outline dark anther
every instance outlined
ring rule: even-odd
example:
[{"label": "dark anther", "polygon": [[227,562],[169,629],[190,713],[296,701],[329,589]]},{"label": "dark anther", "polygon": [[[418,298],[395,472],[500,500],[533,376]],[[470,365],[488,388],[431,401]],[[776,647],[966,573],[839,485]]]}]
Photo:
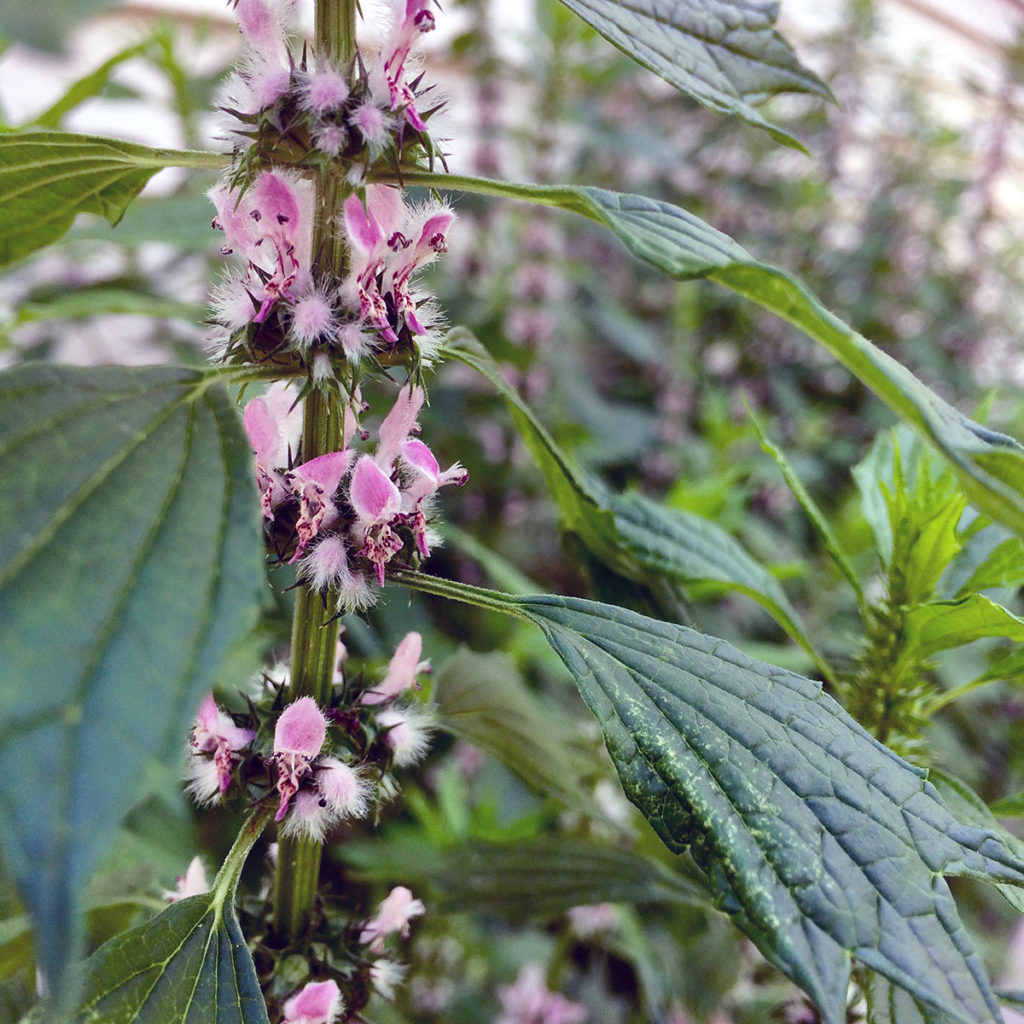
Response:
[{"label": "dark anther", "polygon": [[289,219],[287,215],[282,214],[278,213],[277,216],[277,222],[281,225],[288,223]]},{"label": "dark anther", "polygon": [[262,216],[259,210],[253,210],[250,215],[254,221],[259,222]]},{"label": "dark anther", "polygon": [[389,238],[387,244],[393,251],[397,251],[408,248],[413,242],[400,232],[396,231]]},{"label": "dark anther", "polygon": [[430,247],[437,253],[446,253],[447,249],[446,236],[442,233],[438,232],[430,238],[429,243]]}]

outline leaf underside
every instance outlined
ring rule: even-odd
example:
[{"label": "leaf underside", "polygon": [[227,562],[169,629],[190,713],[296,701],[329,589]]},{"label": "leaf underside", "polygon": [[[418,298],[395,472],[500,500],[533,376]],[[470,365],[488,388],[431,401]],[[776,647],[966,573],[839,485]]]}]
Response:
[{"label": "leaf underside", "polygon": [[71,1024],[231,1024],[267,1024],[268,1017],[251,956],[232,907],[221,907],[216,897],[211,893],[179,901],[148,923],[124,933],[107,943],[90,960],[86,996]]},{"label": "leaf underside", "polygon": [[255,626],[262,598],[264,556],[249,452],[233,402],[205,374],[167,367],[82,369],[26,365],[0,375],[0,468],[20,504],[0,519],[0,801],[0,843],[36,923],[39,957],[53,988],[78,950],[77,900],[94,865],[116,836],[116,825],[154,773],[178,772],[191,715],[205,691],[219,682],[243,679],[258,652],[244,643]]},{"label": "leaf underside", "polygon": [[115,225],[150,178],[162,168],[174,165],[209,166],[218,159],[217,155],[160,150],[115,139],[56,131],[24,130],[0,134],[0,267],[10,263],[62,237],[79,213],[96,213]]},{"label": "leaf underside", "polygon": [[751,124],[768,130],[777,140],[802,149],[792,136],[766,120],[755,104],[780,92],[813,93],[826,98],[832,95],[820,79],[800,63],[791,47],[774,28],[779,3],[761,0],[676,0],[669,4],[651,0],[561,0],[567,6],[622,51],[706,107],[718,113],[738,115]]},{"label": "leaf underside", "polygon": [[673,851],[691,850],[719,903],[770,959],[812,996],[830,1024],[842,1023],[852,957],[881,974],[936,1013],[969,1024],[999,1020],[997,1005],[980,961],[959,919],[943,874],[965,874],[1024,884],[1024,865],[992,830],[958,823],[920,772],[878,743],[810,680],[750,659],[721,640],[605,605],[547,595],[515,600],[516,608],[540,627],[572,673],[583,696],[599,720],[625,790]]}]

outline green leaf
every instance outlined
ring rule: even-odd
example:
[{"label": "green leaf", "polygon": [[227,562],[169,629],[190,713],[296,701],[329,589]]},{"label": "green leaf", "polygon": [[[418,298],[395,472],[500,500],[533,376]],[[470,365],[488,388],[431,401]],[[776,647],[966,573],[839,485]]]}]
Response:
[{"label": "green leaf", "polygon": [[461,176],[420,172],[403,174],[406,183],[508,197],[570,210],[604,225],[614,232],[634,255],[676,278],[708,277],[789,321],[830,351],[847,368],[937,448],[953,464],[971,500],[985,513],[1024,537],[1024,448],[1013,439],[988,429],[968,419],[925,386],[905,368],[824,308],[804,284],[778,268],[757,261],[736,242],[683,209],[661,201],[589,187],[520,185]]},{"label": "green leaf", "polygon": [[554,596],[515,598],[403,571],[396,580],[426,591],[499,610],[536,623],[571,672],[582,695],[598,719],[626,791],[672,851],[690,850],[720,905],[774,963],[814,998],[828,1024],[843,1023],[851,957],[884,975],[920,1001],[966,1024],[998,1021],[998,1010],[985,972],[958,917],[943,874],[967,874],[988,880],[1024,884],[1024,863],[993,830],[958,823],[925,775],[876,741],[812,681],[749,658],[722,640],[606,605]]},{"label": "green leaf", "polygon": [[116,840],[116,826],[146,785],[146,778],[176,772],[189,720],[204,692],[223,682],[237,682],[254,669],[258,651],[248,642],[263,599],[264,555],[249,451],[234,404],[216,383],[216,375],[167,367],[80,369],[27,364],[0,375],[0,471],[19,497],[17,507],[0,519],[0,821],[0,843],[36,925],[40,962],[53,987],[78,949],[80,930],[76,917],[79,895],[98,859]]},{"label": "green leaf", "polygon": [[983,595],[973,594],[960,599],[934,602],[917,606],[909,610],[906,616],[908,640],[925,656],[986,637],[1004,637],[1019,643],[1024,643],[1024,620]]},{"label": "green leaf", "polygon": [[655,586],[666,579],[682,586],[701,586],[705,591],[742,593],[759,603],[813,658],[827,676],[832,672],[817,652],[777,580],[716,523],[690,512],[664,507],[639,494],[613,495],[598,480],[583,472],[557,444],[516,391],[504,379],[496,362],[470,333],[459,328],[447,337],[449,355],[478,370],[506,400],[518,429],[542,471],[549,490],[557,506],[563,529],[575,534],[594,555],[616,573],[634,581]]},{"label": "green leaf", "polygon": [[40,302],[31,302],[21,305],[9,326],[16,327],[28,323],[58,319],[81,319],[102,315],[120,314],[185,319],[195,323],[202,318],[204,310],[202,306],[126,288],[98,287],[64,292]]},{"label": "green leaf", "polygon": [[0,267],[58,239],[66,232],[80,212],[98,213],[115,225],[129,205],[156,171],[168,166],[222,167],[225,157],[215,154],[158,149],[112,139],[57,131],[22,130],[0,134]]},{"label": "green leaf", "polygon": [[862,586],[850,559],[843,548],[824,515],[788,462],[781,450],[773,444],[755,413],[748,406],[747,411],[756,430],[763,450],[775,461],[789,488],[817,532],[833,560],[853,589],[862,616],[867,622],[868,604]]},{"label": "green leaf", "polygon": [[865,987],[865,996],[868,1010],[867,1017],[868,1024],[955,1024],[957,1019],[933,1008],[916,999],[905,990],[893,985],[888,979],[874,972],[868,972]]},{"label": "green leaf", "polygon": [[[1018,537],[1007,537],[994,546],[959,589],[957,596],[961,596],[990,588],[1005,587],[1020,587],[1024,582],[1024,540]],[[991,527],[985,533],[996,528]]]},{"label": "green leaf", "polygon": [[467,741],[498,758],[539,793],[556,797],[566,805],[593,817],[601,817],[601,812],[591,796],[584,773],[593,767],[581,761],[566,744],[565,730],[558,727],[549,710],[526,688],[512,661],[501,653],[477,654],[463,647],[442,666],[433,682],[431,700],[439,706],[442,729]]},{"label": "green leaf", "polygon": [[87,978],[85,993],[71,1024],[268,1024],[268,1017],[255,968],[232,905],[244,859],[270,815],[258,811],[242,831],[209,893],[180,900],[147,923],[115,937],[99,949],[86,964]]},{"label": "green leaf", "polygon": [[33,127],[57,129],[63,116],[87,100],[95,96],[105,87],[113,71],[119,66],[129,60],[146,54],[152,46],[152,40],[148,39],[140,43],[134,44],[119,51],[105,61],[100,66],[74,82],[59,99],[31,122]]},{"label": "green leaf", "polygon": [[704,890],[692,881],[652,859],[621,848],[563,836],[557,839],[544,838],[508,844],[466,844],[437,858],[408,864],[411,873],[401,877],[420,881],[432,887],[448,910],[482,912],[518,921],[554,916],[576,906],[604,903],[708,905],[708,897]]},{"label": "green leaf", "polygon": [[1024,790],[1015,794],[999,799],[989,806],[992,814],[998,817],[1024,817]]},{"label": "green leaf", "polygon": [[724,114],[736,114],[752,125],[767,129],[777,140],[802,150],[800,144],[787,132],[767,122],[755,105],[781,92],[802,92],[832,98],[828,88],[809,70],[801,65],[789,44],[773,27],[778,15],[778,3],[764,0],[677,0],[669,5],[653,0],[561,0],[623,52],[711,110]]}]

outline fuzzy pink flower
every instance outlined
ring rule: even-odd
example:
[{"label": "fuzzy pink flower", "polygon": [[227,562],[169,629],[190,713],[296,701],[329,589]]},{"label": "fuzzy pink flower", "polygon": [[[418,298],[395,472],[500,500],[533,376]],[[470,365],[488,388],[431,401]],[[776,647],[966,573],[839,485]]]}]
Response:
[{"label": "fuzzy pink flower", "polygon": [[[188,791],[200,803],[214,802],[222,797],[229,787],[235,763],[239,760],[237,753],[254,738],[255,733],[251,730],[236,726],[230,716],[218,707],[212,695],[208,694],[201,704],[194,722],[191,743],[193,750],[188,773],[190,780]],[[212,761],[202,755],[213,754]]]},{"label": "fuzzy pink flower", "polygon": [[337,1019],[342,1009],[342,1001],[339,988],[333,980],[309,983],[285,1002],[283,1024],[333,1024]]},{"label": "fuzzy pink flower", "polygon": [[426,131],[426,126],[416,110],[416,98],[406,80],[406,63],[415,40],[422,34],[435,28],[432,0],[404,0],[404,11],[401,18],[397,20],[382,50],[383,72],[389,92],[391,110],[396,111],[401,107],[407,121],[418,131]]},{"label": "fuzzy pink flower", "polygon": [[287,466],[300,438],[302,422],[302,405],[297,399],[297,393],[286,383],[274,382],[263,397],[251,400],[246,406],[243,415],[243,423],[255,457],[256,481],[261,493],[261,505],[264,516],[273,520],[273,510],[286,498],[288,488],[277,468]]},{"label": "fuzzy pink flower", "polygon": [[371,101],[366,101],[355,108],[350,117],[351,124],[359,131],[367,145],[373,150],[379,150],[387,143],[393,120]]},{"label": "fuzzy pink flower", "polygon": [[298,543],[290,564],[296,563],[304,556],[309,545],[322,529],[330,526],[337,517],[337,508],[332,499],[349,465],[351,453],[346,450],[323,454],[296,467],[284,476],[284,482],[294,495],[300,499],[300,515],[296,525]]},{"label": "fuzzy pink flower", "polygon": [[287,812],[290,801],[298,790],[302,777],[307,774],[310,762],[321,752],[326,736],[327,722],[315,701],[310,697],[302,697],[285,708],[276,724],[273,751],[278,770],[277,788],[281,798],[275,820],[280,822]]},{"label": "fuzzy pink flower", "polygon": [[369,455],[363,455],[356,464],[350,483],[349,499],[357,517],[354,526],[355,543],[360,546],[356,556],[366,558],[374,564],[379,585],[384,586],[386,563],[403,547],[403,543],[394,531],[391,524],[401,511],[401,495],[397,487]]},{"label": "fuzzy pink flower", "polygon": [[428,750],[431,737],[430,716],[411,707],[399,709],[390,708],[380,713],[377,717],[378,724],[384,731],[385,742],[392,752],[394,763],[397,767],[410,767],[422,760]]},{"label": "fuzzy pink flower", "polygon": [[242,195],[223,182],[211,189],[208,195],[217,211],[212,225],[224,231],[226,241],[221,251],[226,255],[236,251],[247,260],[249,271],[248,283],[254,296],[261,300],[251,320],[262,324],[279,298],[294,301],[293,287],[308,287],[309,242],[311,229],[312,193],[307,185],[299,182],[294,185],[278,174],[263,172],[249,190]]},{"label": "fuzzy pink flower", "polygon": [[200,857],[196,856],[191,861],[184,875],[176,878],[176,890],[172,892],[168,891],[164,893],[164,898],[170,902],[174,902],[191,896],[204,894],[209,891],[209,886],[204,865]]},{"label": "fuzzy pink flower", "polygon": [[425,906],[421,900],[413,898],[411,891],[407,887],[399,886],[394,888],[382,902],[375,917],[365,923],[360,934],[360,942],[369,945],[371,951],[378,953],[383,951],[385,938],[389,935],[397,932],[403,937],[408,937],[411,919],[425,914]]},{"label": "fuzzy pink flower", "polygon": [[364,692],[361,699],[362,703],[368,705],[380,704],[393,699],[406,690],[412,688],[420,688],[415,678],[419,673],[429,671],[430,667],[429,662],[420,661],[422,650],[422,638],[418,632],[410,632],[399,644],[391,660],[386,674],[382,682],[375,687]]},{"label": "fuzzy pink flower", "polygon": [[321,116],[342,107],[349,95],[349,86],[343,76],[332,67],[310,73],[302,82],[299,92],[299,101],[304,108],[314,114]]},{"label": "fuzzy pink flower", "polygon": [[335,758],[325,756],[317,762],[314,784],[321,798],[329,809],[339,818],[357,818],[365,816],[369,809],[372,786],[359,770]]},{"label": "fuzzy pink flower", "polygon": [[300,348],[305,348],[319,340],[325,340],[334,333],[337,324],[333,305],[324,292],[314,289],[306,294],[297,298],[292,306],[289,330],[289,335]]}]

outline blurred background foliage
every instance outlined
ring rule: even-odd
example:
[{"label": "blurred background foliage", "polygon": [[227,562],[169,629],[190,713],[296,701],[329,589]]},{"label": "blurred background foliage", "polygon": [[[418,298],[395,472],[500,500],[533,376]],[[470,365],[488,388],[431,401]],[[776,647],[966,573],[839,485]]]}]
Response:
[{"label": "blurred background foliage", "polygon": [[[634,65],[553,0],[541,0],[511,50],[495,3],[455,0],[445,6],[460,26],[449,51],[430,58],[445,69],[452,101],[453,168],[529,182],[582,182],[664,198],[691,210],[765,259],[801,276],[827,305],[965,411],[1018,436],[1024,435],[1022,316],[1024,234],[1004,203],[1006,182],[1018,178],[1024,53],[1018,44],[996,47],[1000,88],[977,93],[969,125],[943,118],[919,69],[879,70],[884,4],[844,0],[827,30],[802,32],[793,41],[838,98],[835,107],[792,96],[772,101],[772,112],[810,151],[804,157],[738,121],[712,116]],[[421,629],[435,671],[428,690],[442,721],[434,754],[379,832],[355,826],[328,859],[329,900],[371,906],[388,883],[408,883],[430,908],[408,950],[409,982],[394,1004],[374,1003],[375,1022],[494,1022],[503,1014],[500,993],[529,964],[541,964],[547,985],[586,1007],[589,1022],[814,1022],[816,1013],[708,904],[688,864],[669,855],[621,795],[598,735],[545,643],[528,629],[477,611],[392,592],[368,619],[345,622],[349,654],[382,662],[408,629]],[[903,518],[922,527],[952,486],[907,437],[890,438],[891,415],[844,370],[783,322],[706,283],[672,283],[634,261],[595,226],[524,206],[462,196],[450,253],[432,280],[452,324],[470,327],[562,446],[609,484],[715,520],[781,580],[811,636],[844,681],[839,695],[868,718],[879,635],[894,622],[867,616],[772,459],[761,449],[751,409],[830,522],[872,609],[885,608],[894,582],[862,479],[892,487],[895,446],[915,487]],[[62,242],[16,267],[0,285],[0,360],[55,359],[79,362],[202,362],[204,292],[219,260],[202,176],[167,172],[116,228],[83,218]],[[433,557],[430,571],[509,590],[612,596],[618,604],[666,612],[666,600],[609,575],[560,540],[556,511],[500,397],[465,365],[446,364],[430,390],[430,440],[441,461],[462,460],[472,483],[446,504],[448,544]],[[961,776],[989,803],[1024,789],[1024,707],[1019,660],[998,637],[924,654],[905,641],[914,676],[896,740],[910,757]],[[66,100],[32,115],[41,124],[82,129],[99,100],[116,114],[120,103],[157,105],[168,145],[203,146],[217,81],[233,51],[228,16],[160,13],[139,4],[118,13],[129,29],[124,48],[69,79]],[[189,811],[178,793],[158,792],[128,818],[119,851],[97,882],[89,933],[95,943],[151,910],[197,848],[212,866],[230,844],[231,823]],[[813,663],[753,601],[696,590],[671,595],[671,614],[771,662],[813,674]],[[1024,940],[1013,910],[976,886],[956,890],[993,976],[1024,988]],[[17,1020],[31,993],[31,940],[8,886],[0,891],[0,1018]],[[0,12],[6,66],[20,44],[53,48],[90,5],[43,5],[48,17],[20,20],[16,3]],[[968,511],[921,600],[950,596],[1006,537],[989,532],[982,552]],[[1017,613],[1024,561],[1018,545],[981,589]],[[287,645],[288,595],[266,630]],[[254,888],[242,908],[257,919],[263,903]],[[942,695],[980,682],[954,704]],[[850,1020],[864,1019],[853,991]],[[851,470],[867,456],[859,487]]]}]

